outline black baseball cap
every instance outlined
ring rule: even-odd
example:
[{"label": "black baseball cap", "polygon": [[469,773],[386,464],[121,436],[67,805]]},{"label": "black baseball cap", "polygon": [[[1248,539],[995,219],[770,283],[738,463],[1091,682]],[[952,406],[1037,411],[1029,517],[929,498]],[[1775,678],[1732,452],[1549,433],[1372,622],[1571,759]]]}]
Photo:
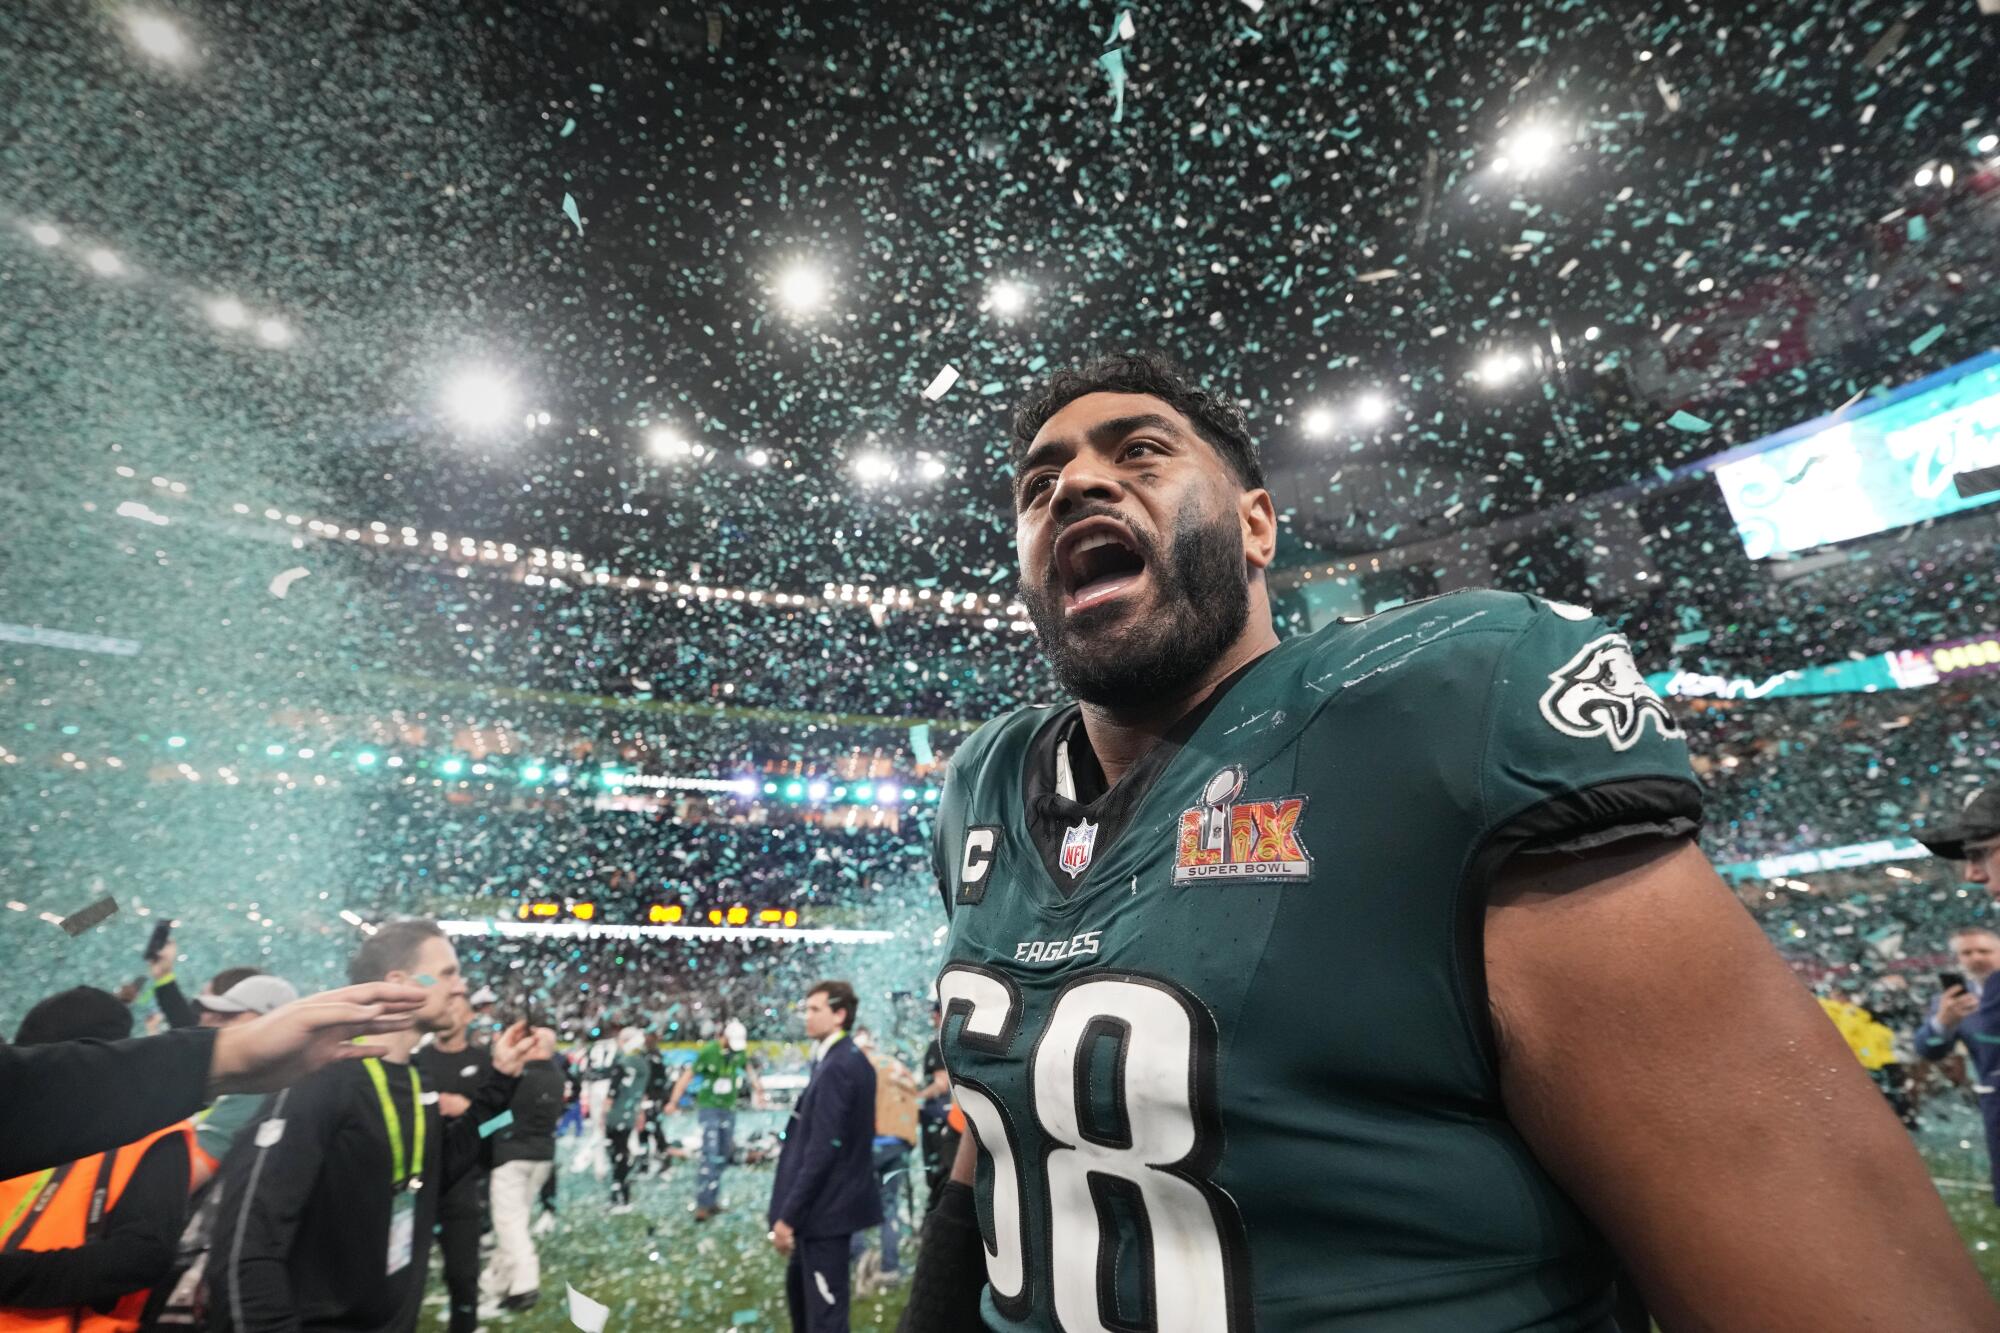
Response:
[{"label": "black baseball cap", "polygon": [[1966,798],[1957,816],[1941,822],[1936,830],[1919,833],[1918,840],[1933,854],[1950,860],[1961,861],[1966,859],[1966,844],[2000,836],[2000,786],[1991,786],[1974,792]]}]

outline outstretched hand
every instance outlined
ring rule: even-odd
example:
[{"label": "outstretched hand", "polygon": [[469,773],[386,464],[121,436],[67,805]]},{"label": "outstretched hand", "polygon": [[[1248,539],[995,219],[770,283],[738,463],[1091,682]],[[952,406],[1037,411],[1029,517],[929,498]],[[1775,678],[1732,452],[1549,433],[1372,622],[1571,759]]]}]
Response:
[{"label": "outstretched hand", "polygon": [[490,1055],[494,1069],[505,1076],[514,1077],[520,1074],[525,1063],[534,1058],[536,1043],[535,1037],[525,1021],[517,1021],[496,1036],[491,1046]]},{"label": "outstretched hand", "polygon": [[292,1002],[252,1020],[219,1030],[215,1039],[209,1073],[210,1094],[271,1091],[287,1086],[332,1062],[384,1055],[383,1046],[355,1041],[359,1037],[408,1030],[429,995],[423,987],[377,982],[324,992]]}]

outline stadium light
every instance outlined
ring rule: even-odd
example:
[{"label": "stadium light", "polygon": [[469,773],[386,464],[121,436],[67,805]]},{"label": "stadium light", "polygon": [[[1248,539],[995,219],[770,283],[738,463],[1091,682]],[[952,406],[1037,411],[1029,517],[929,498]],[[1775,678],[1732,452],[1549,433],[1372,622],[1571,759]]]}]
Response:
[{"label": "stadium light", "polygon": [[795,780],[786,784],[784,788],[784,796],[790,800],[797,800],[803,797],[805,789],[803,784]]},{"label": "stadium light", "polygon": [[866,802],[872,800],[874,792],[872,784],[863,783],[854,787],[853,792],[854,797],[857,801]]},{"label": "stadium light", "polygon": [[1022,283],[1003,279],[993,284],[989,290],[988,299],[991,310],[1003,317],[1011,317],[1022,312],[1028,303],[1029,291]]},{"label": "stadium light", "polygon": [[648,433],[647,441],[648,448],[655,458],[668,459],[688,457],[693,451],[693,446],[668,428],[654,428]]},{"label": "stadium light", "polygon": [[1302,430],[1309,438],[1322,438],[1331,432],[1337,422],[1336,414],[1328,407],[1318,406],[1307,410],[1302,419]]},{"label": "stadium light", "polygon": [[1588,327],[1584,330],[1583,336],[1586,341],[1596,341],[1601,335],[1601,329],[1597,326],[1593,325]]},{"label": "stadium light", "polygon": [[927,480],[938,480],[945,476],[947,470],[946,466],[941,460],[934,458],[926,458],[920,464],[920,475]]},{"label": "stadium light", "polygon": [[516,392],[507,380],[491,370],[478,369],[461,372],[446,386],[444,404],[448,412],[462,425],[475,430],[486,430],[496,426],[514,413]]},{"label": "stadium light", "polygon": [[1915,173],[1914,184],[1919,187],[1927,187],[1932,183],[1935,175],[1934,170],[1930,165],[1923,166]]},{"label": "stadium light", "polygon": [[439,766],[441,772],[455,776],[463,770],[463,762],[456,758],[449,758],[442,761]]},{"label": "stadium light", "polygon": [[538,763],[530,762],[522,767],[519,772],[519,776],[522,781],[530,783],[538,783],[543,779],[545,772],[544,768]]},{"label": "stadium light", "polygon": [[52,247],[60,243],[62,235],[59,229],[48,223],[33,224],[30,230],[30,236],[38,244],[45,247]]},{"label": "stadium light", "polygon": [[1990,153],[2000,148],[2000,134],[1990,133],[1984,135],[1975,142],[1975,150],[1982,153]]},{"label": "stadium light", "polygon": [[807,789],[810,800],[819,801],[826,799],[829,791],[828,784],[822,781],[815,781]]},{"label": "stadium light", "polygon": [[1374,425],[1386,419],[1391,406],[1385,395],[1373,390],[1363,393],[1356,401],[1354,411],[1357,418],[1365,424]]},{"label": "stadium light", "polygon": [[91,269],[101,276],[108,277],[118,276],[125,272],[125,266],[122,260],[115,252],[103,247],[97,247],[89,251],[86,256],[86,262]]},{"label": "stadium light", "polygon": [[289,325],[281,319],[274,317],[268,317],[259,321],[256,327],[256,336],[262,344],[272,347],[280,347],[288,345],[292,342],[294,335]]},{"label": "stadium light", "polygon": [[185,35],[176,24],[162,15],[142,10],[126,12],[125,23],[128,36],[142,53],[162,63],[176,66],[186,64],[192,57],[192,48]]},{"label": "stadium light", "polygon": [[776,294],[781,304],[795,315],[808,315],[825,303],[827,292],[826,278],[819,268],[809,263],[801,262],[792,265],[781,274],[776,285]]},{"label": "stadium light", "polygon": [[1557,133],[1546,125],[1529,125],[1516,130],[1502,140],[1496,155],[1489,165],[1496,174],[1528,175],[1541,170],[1552,163],[1561,145]]},{"label": "stadium light", "polygon": [[854,470],[859,478],[865,482],[878,482],[890,480],[895,474],[894,465],[888,457],[879,453],[866,453],[855,459]]},{"label": "stadium light", "polygon": [[1526,367],[1525,359],[1517,353],[1509,351],[1502,351],[1489,354],[1482,359],[1475,371],[1475,377],[1483,384],[1490,388],[1497,388],[1515,379]]},{"label": "stadium light", "polygon": [[372,767],[377,761],[377,754],[365,750],[358,753],[354,759],[358,767]]},{"label": "stadium light", "polygon": [[219,327],[227,329],[242,328],[248,322],[248,313],[240,301],[231,295],[213,299],[206,303],[205,310],[210,320]]},{"label": "stadium light", "polygon": [[770,461],[770,454],[763,448],[754,448],[745,455],[745,461],[751,466],[760,468],[768,465]]}]

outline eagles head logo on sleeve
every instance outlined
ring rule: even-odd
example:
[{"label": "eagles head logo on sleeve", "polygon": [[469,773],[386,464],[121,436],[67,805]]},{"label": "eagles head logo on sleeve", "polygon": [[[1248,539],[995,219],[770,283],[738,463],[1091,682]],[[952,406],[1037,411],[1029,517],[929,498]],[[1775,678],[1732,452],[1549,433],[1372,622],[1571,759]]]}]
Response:
[{"label": "eagles head logo on sleeve", "polygon": [[1647,684],[1623,635],[1608,634],[1591,641],[1549,678],[1552,683],[1539,702],[1542,715],[1558,732],[1581,739],[1602,736],[1620,753],[1638,743],[1649,718],[1663,738],[1678,738],[1684,734],[1658,695]]}]

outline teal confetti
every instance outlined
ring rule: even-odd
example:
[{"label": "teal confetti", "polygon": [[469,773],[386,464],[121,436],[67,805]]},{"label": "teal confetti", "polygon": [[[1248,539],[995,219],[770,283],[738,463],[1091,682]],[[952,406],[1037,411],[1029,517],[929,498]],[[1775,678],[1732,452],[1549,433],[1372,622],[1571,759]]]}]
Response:
[{"label": "teal confetti", "polygon": [[914,725],[910,730],[910,740],[912,751],[918,765],[927,767],[933,763],[934,757],[930,742],[930,727],[928,723]]},{"label": "teal confetti", "polygon": [[575,226],[579,237],[583,232],[583,226],[577,205],[572,195],[566,192],[563,197],[562,206],[564,214]]},{"label": "teal confetti", "polygon": [[568,118],[565,122],[560,131],[560,137],[566,138],[570,136],[576,128],[577,123],[574,118]]},{"label": "teal confetti", "polygon": [[1666,424],[1672,428],[1691,433],[1705,432],[1711,429],[1711,423],[1684,410],[1677,410]]},{"label": "teal confetti", "polygon": [[478,1134],[481,1139],[487,1138],[505,1129],[513,1123],[514,1117],[512,1110],[508,1109],[478,1125]]},{"label": "teal confetti", "polygon": [[1919,355],[1926,351],[1942,337],[1946,330],[1946,325],[1939,324],[1932,327],[1909,344],[1909,354],[1914,355]]}]

